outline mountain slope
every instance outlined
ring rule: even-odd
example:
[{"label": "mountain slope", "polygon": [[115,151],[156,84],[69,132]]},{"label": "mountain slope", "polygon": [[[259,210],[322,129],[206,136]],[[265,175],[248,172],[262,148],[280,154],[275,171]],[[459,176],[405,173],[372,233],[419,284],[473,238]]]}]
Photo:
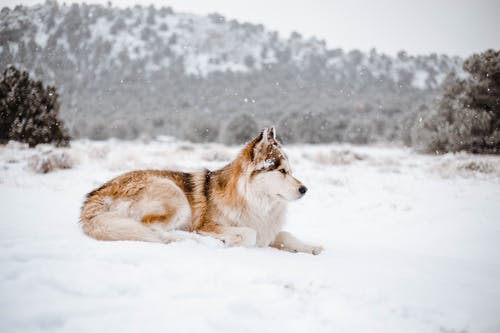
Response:
[{"label": "mountain slope", "polygon": [[[426,104],[433,98],[440,83],[449,72],[459,70],[462,60],[441,55],[410,56],[402,52],[395,58],[372,51],[368,54],[355,50],[348,52],[338,49],[328,49],[323,41],[303,38],[297,32],[286,38],[259,25],[228,20],[217,14],[202,16],[174,12],[171,8],[139,7],[122,9],[97,5],[61,5],[56,2],[47,2],[42,5],[2,9],[0,16],[0,70],[11,64],[27,69],[41,79],[57,86],[62,97],[63,113],[75,136],[109,137],[133,137],[142,133],[168,133],[197,140],[217,140],[223,137],[221,122],[245,114],[253,116],[257,126],[271,122],[294,128],[284,134],[292,141],[356,141],[393,140],[401,137],[400,123],[413,119],[421,104]],[[318,128],[310,117],[319,119],[325,129]],[[374,127],[370,124],[374,118],[379,124]],[[307,128],[306,133],[298,134],[300,128]],[[326,132],[317,137],[311,133]]]}]

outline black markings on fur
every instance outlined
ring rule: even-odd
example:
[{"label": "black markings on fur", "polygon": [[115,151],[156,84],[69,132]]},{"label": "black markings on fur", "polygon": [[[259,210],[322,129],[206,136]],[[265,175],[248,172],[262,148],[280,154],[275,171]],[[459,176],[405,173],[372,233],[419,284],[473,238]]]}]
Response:
[{"label": "black markings on fur", "polygon": [[256,142],[260,142],[263,138],[263,136],[264,132],[262,131],[261,131],[258,137]]},{"label": "black markings on fur", "polygon": [[277,169],[281,164],[276,161],[275,161],[265,170],[270,171]]},{"label": "black markings on fur", "polygon": [[192,174],[183,172],[181,175],[182,178],[185,191],[188,195],[191,195],[193,191],[194,186],[193,185],[192,178]]},{"label": "black markings on fur", "polygon": [[105,183],[107,184],[104,184],[98,188],[90,192],[86,195],[86,198],[89,198],[93,196],[103,189],[103,188],[107,186],[109,184]]},{"label": "black markings on fur", "polygon": [[211,171],[207,169],[206,171],[204,185],[204,194],[206,198],[207,201],[209,201],[210,191],[211,172]]},{"label": "black markings on fur", "polygon": [[260,173],[265,172],[267,172],[275,170],[282,165],[276,161],[275,162],[271,164],[268,168],[256,170],[253,170],[250,176],[251,177],[253,177]]}]

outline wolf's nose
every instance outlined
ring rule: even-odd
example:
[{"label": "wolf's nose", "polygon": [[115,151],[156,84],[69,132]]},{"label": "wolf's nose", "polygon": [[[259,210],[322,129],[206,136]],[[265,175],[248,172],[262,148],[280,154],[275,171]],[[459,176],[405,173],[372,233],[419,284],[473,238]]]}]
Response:
[{"label": "wolf's nose", "polygon": [[307,187],[303,185],[301,186],[300,186],[298,190],[301,194],[305,194],[307,191]]}]

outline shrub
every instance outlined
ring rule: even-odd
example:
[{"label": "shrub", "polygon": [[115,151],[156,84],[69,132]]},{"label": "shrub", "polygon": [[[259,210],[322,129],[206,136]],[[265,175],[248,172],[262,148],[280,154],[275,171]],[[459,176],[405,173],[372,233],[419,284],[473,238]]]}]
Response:
[{"label": "shrub", "polygon": [[51,172],[60,169],[69,169],[73,167],[75,163],[71,156],[64,152],[50,152],[37,155],[35,155],[30,158],[28,162],[29,168],[34,172],[43,174]]},{"label": "shrub", "polygon": [[303,114],[296,112],[291,113],[286,115],[279,120],[278,123],[280,139],[287,143],[303,142],[310,143],[327,143],[340,140],[339,132],[336,127],[337,123],[332,122],[327,114],[323,113],[316,113],[314,114],[310,112]]},{"label": "shrub", "polygon": [[192,142],[211,142],[216,141],[219,134],[218,124],[214,120],[207,116],[196,119],[186,122],[187,126],[183,131],[185,139]]},{"label": "shrub", "polygon": [[9,67],[4,72],[0,84],[0,143],[4,143],[10,140],[14,140],[27,143],[31,148],[41,143],[54,143],[58,146],[65,146],[69,144],[70,138],[68,132],[63,123],[59,118],[59,110],[58,95],[55,88],[51,86],[44,87],[41,81],[37,81],[30,79],[26,71],[21,72],[13,67]]},{"label": "shrub", "polygon": [[223,131],[221,141],[226,144],[235,145],[244,143],[251,139],[259,130],[258,126],[255,120],[250,116],[246,114],[237,114],[230,119],[227,123]]}]

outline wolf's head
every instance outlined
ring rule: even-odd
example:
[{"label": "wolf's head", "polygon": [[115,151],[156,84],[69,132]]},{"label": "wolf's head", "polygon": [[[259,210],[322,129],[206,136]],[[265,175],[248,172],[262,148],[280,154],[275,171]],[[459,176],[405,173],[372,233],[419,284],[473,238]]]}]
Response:
[{"label": "wolf's head", "polygon": [[260,194],[267,195],[273,198],[289,201],[299,199],[306,193],[307,189],[299,180],[292,176],[288,159],[282,150],[281,145],[276,138],[276,132],[274,128],[269,129],[265,128],[251,141],[247,145],[243,150],[243,154],[248,163],[249,182],[253,190]]}]

